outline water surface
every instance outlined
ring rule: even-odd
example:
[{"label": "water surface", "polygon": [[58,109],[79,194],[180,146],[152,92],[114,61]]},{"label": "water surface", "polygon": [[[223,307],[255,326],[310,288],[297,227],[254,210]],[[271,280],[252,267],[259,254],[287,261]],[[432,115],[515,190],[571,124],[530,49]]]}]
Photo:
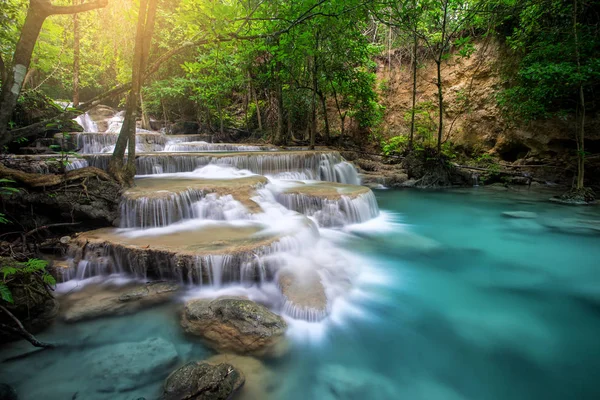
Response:
[{"label": "water surface", "polygon": [[[282,359],[265,361],[275,376],[267,386],[271,399],[409,399],[413,400],[600,399],[600,232],[579,222],[600,220],[599,208],[574,208],[548,203],[549,193],[487,188],[441,191],[377,191],[382,216],[376,220],[341,230],[322,230],[322,234],[362,259],[363,273],[355,292],[335,307],[327,323],[317,324],[290,321],[291,353]],[[203,359],[213,354],[199,342],[183,334],[178,322],[179,303],[149,309],[133,316],[104,319],[70,325],[58,323],[39,337],[44,340],[68,340],[78,345],[37,354],[23,359],[0,364],[0,381],[15,385],[22,399],[156,399],[166,372],[149,373],[148,381],[134,390],[122,393],[102,393],[95,389],[99,384],[88,367],[98,355],[97,347],[161,338],[174,344],[179,362]],[[536,212],[536,218],[509,218],[502,214],[508,211]],[[2,350],[2,360],[24,346],[20,344]]]}]

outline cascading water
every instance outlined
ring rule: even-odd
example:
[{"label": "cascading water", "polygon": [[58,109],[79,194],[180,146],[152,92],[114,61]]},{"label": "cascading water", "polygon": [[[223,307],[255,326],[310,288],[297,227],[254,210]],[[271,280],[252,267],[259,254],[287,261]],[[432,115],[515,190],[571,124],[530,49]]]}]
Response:
[{"label": "cascading water", "polygon": [[195,142],[179,143],[171,142],[165,146],[164,151],[167,152],[210,152],[233,151],[260,151],[264,149],[262,146],[242,145],[219,143]]},{"label": "cascading water", "polygon": [[373,193],[370,191],[353,197],[342,195],[337,199],[329,199],[305,194],[291,193],[280,193],[276,195],[277,200],[287,208],[301,213],[314,218],[321,227],[340,227],[352,224],[362,223],[377,217],[379,214],[379,210],[376,199]]},{"label": "cascading water", "polygon": [[[141,154],[136,158],[136,165],[137,171],[140,175],[169,174],[194,171],[199,168],[209,165],[227,166],[250,171],[256,174],[282,179],[305,180],[314,180],[354,184],[360,182],[356,169],[342,158],[338,152],[274,152],[264,153],[260,152],[236,155],[214,155],[186,153],[174,154],[165,153]],[[99,155],[85,155],[90,165],[103,169],[108,169],[109,156]]]},{"label": "cascading water", "polygon": [[[347,283],[353,281],[356,271],[352,254],[337,248],[329,239],[321,237],[318,227],[338,228],[367,221],[378,216],[379,212],[372,191],[355,185],[360,183],[356,169],[335,151],[282,151],[266,146],[204,142],[196,135],[175,137],[137,129],[136,138],[136,167],[146,189],[133,189],[125,193],[121,202],[120,230],[102,230],[85,237],[85,246],[73,245],[70,251],[71,265],[62,272],[64,279],[87,279],[92,277],[122,274],[141,279],[174,279],[186,285],[225,290],[233,284],[265,290],[266,302],[290,317],[315,322],[325,319],[337,297],[345,297]],[[76,145],[83,157],[72,161],[66,169],[80,168],[88,165],[106,169],[123,122],[123,112],[109,119],[107,132],[92,131],[76,134]],[[286,192],[290,185],[302,185],[315,189],[316,193]],[[305,293],[303,283],[319,302],[309,301],[298,293]],[[313,182],[338,182],[330,192]],[[314,248],[321,248],[323,254],[315,253]],[[84,123],[92,122],[88,115]]]},{"label": "cascading water", "polygon": [[98,132],[98,128],[97,124],[93,121],[91,117],[88,113],[85,113],[79,116],[74,120],[83,128],[84,132],[88,132],[93,133]]}]

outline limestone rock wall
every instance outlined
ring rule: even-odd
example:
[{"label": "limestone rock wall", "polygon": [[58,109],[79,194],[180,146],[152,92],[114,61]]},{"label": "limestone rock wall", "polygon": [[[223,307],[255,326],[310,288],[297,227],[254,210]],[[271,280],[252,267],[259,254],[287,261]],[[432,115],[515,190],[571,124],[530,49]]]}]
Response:
[{"label": "limestone rock wall", "polygon": [[[490,152],[506,162],[530,162],[549,161],[554,164],[570,165],[575,147],[573,117],[517,124],[505,120],[497,103],[497,96],[503,86],[503,76],[514,57],[499,43],[493,40],[479,41],[475,45],[476,51],[467,59],[455,55],[442,64],[442,74],[446,109],[445,116],[446,136],[454,143],[469,151]],[[386,108],[382,133],[387,137],[410,133],[410,123],[404,117],[410,110],[412,98],[412,83],[411,56],[398,50],[389,57],[385,56],[378,60],[378,76],[381,99]],[[417,102],[429,101],[437,105],[436,69],[433,61],[425,60],[418,71],[418,93]],[[592,153],[600,153],[600,117],[590,113],[587,117],[586,135],[587,150]],[[431,117],[435,120],[437,116],[433,110]],[[391,70],[388,62],[391,58]]]}]

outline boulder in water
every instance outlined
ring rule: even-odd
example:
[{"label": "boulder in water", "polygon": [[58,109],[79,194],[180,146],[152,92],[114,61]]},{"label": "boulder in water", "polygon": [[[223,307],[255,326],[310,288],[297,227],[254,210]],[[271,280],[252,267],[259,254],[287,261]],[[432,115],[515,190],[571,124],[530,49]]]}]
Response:
[{"label": "boulder in water", "polygon": [[328,316],[328,303],[325,289],[317,272],[313,270],[309,270],[301,273],[296,273],[292,271],[282,271],[279,275],[278,280],[278,284],[285,298],[284,311],[293,318],[306,320],[312,322],[320,321]]},{"label": "boulder in water", "polygon": [[218,354],[206,360],[205,362],[216,366],[220,364],[227,364],[232,366],[238,371],[242,373],[245,378],[245,382],[243,386],[240,390],[239,397],[245,399],[266,399],[270,397],[269,393],[273,391],[276,384],[275,374],[259,360],[253,357],[230,354]]},{"label": "boulder in water", "polygon": [[223,400],[230,399],[233,394],[244,384],[245,379],[242,373],[231,365],[224,363],[214,365],[204,362],[200,363],[196,362],[190,362],[171,373],[165,381],[161,400],[183,400],[192,399],[215,400]]},{"label": "boulder in water", "polygon": [[0,400],[18,400],[18,396],[17,393],[13,387],[7,384],[0,384]]},{"label": "boulder in water", "polygon": [[600,235],[600,220],[590,220],[574,218],[564,218],[562,219],[546,219],[542,221],[542,225],[551,230],[568,234],[583,235]]},{"label": "boulder in water", "polygon": [[94,389],[99,392],[123,392],[139,388],[156,381],[158,375],[165,375],[173,365],[177,362],[178,354],[173,344],[161,338],[151,338],[141,342],[127,343],[121,343],[99,347],[84,355],[82,370],[88,373],[94,385]]},{"label": "boulder in water", "polygon": [[167,282],[154,282],[145,284],[119,288],[102,286],[100,287],[89,287],[79,292],[73,293],[65,299],[65,303],[70,303],[63,315],[63,319],[67,322],[73,322],[107,316],[112,316],[129,314],[144,308],[167,301],[179,290],[179,286],[173,283]]},{"label": "boulder in water", "polygon": [[221,298],[214,300],[197,299],[187,302],[182,316],[181,323],[186,332],[195,335],[200,336],[212,347],[220,351],[229,351],[244,354],[267,355],[271,356],[278,355],[285,351],[286,346],[284,336],[287,325],[281,317],[273,313],[265,307],[249,300],[238,298]]}]

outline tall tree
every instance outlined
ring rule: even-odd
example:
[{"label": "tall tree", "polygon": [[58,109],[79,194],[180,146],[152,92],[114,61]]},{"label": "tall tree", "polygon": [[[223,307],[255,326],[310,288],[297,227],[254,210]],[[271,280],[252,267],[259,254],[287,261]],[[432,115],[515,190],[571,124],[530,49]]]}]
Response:
[{"label": "tall tree", "polygon": [[[80,64],[80,38],[79,17],[77,13],[73,15],[73,33],[74,37],[73,42],[73,96],[72,100],[73,104],[73,108],[79,106],[79,86]],[[80,2],[80,0],[73,0],[73,5],[78,5]]]},{"label": "tall tree", "polygon": [[[109,165],[109,172],[118,182],[128,185],[132,184],[135,173],[136,133],[136,122],[138,111],[138,102],[140,98],[144,77],[144,73],[147,62],[153,35],[158,0],[141,0],[139,9],[132,69],[132,85],[127,97],[124,121],[112,156]],[[127,164],[124,159],[126,148],[128,153]]]},{"label": "tall tree", "polygon": [[580,77],[577,82],[578,88],[578,103],[576,116],[580,120],[575,122],[577,126],[576,133],[577,157],[577,177],[575,186],[576,190],[582,190],[584,187],[585,163],[585,124],[586,108],[584,86],[584,80],[581,76],[581,62],[578,26],[578,15],[579,9],[578,4],[578,0],[573,0],[573,9],[572,13],[573,27],[574,49],[577,75]]},{"label": "tall tree", "polygon": [[8,125],[10,121],[24,82],[25,77],[29,68],[33,51],[44,21],[51,15],[70,14],[75,14],[104,7],[108,4],[108,0],[96,0],[77,5],[67,6],[60,6],[52,5],[50,0],[30,0],[26,18],[22,28],[20,37],[17,43],[11,63],[12,69],[9,73],[6,73],[6,78],[2,83],[2,88],[0,94],[0,146],[10,142],[12,138],[8,130]]}]

